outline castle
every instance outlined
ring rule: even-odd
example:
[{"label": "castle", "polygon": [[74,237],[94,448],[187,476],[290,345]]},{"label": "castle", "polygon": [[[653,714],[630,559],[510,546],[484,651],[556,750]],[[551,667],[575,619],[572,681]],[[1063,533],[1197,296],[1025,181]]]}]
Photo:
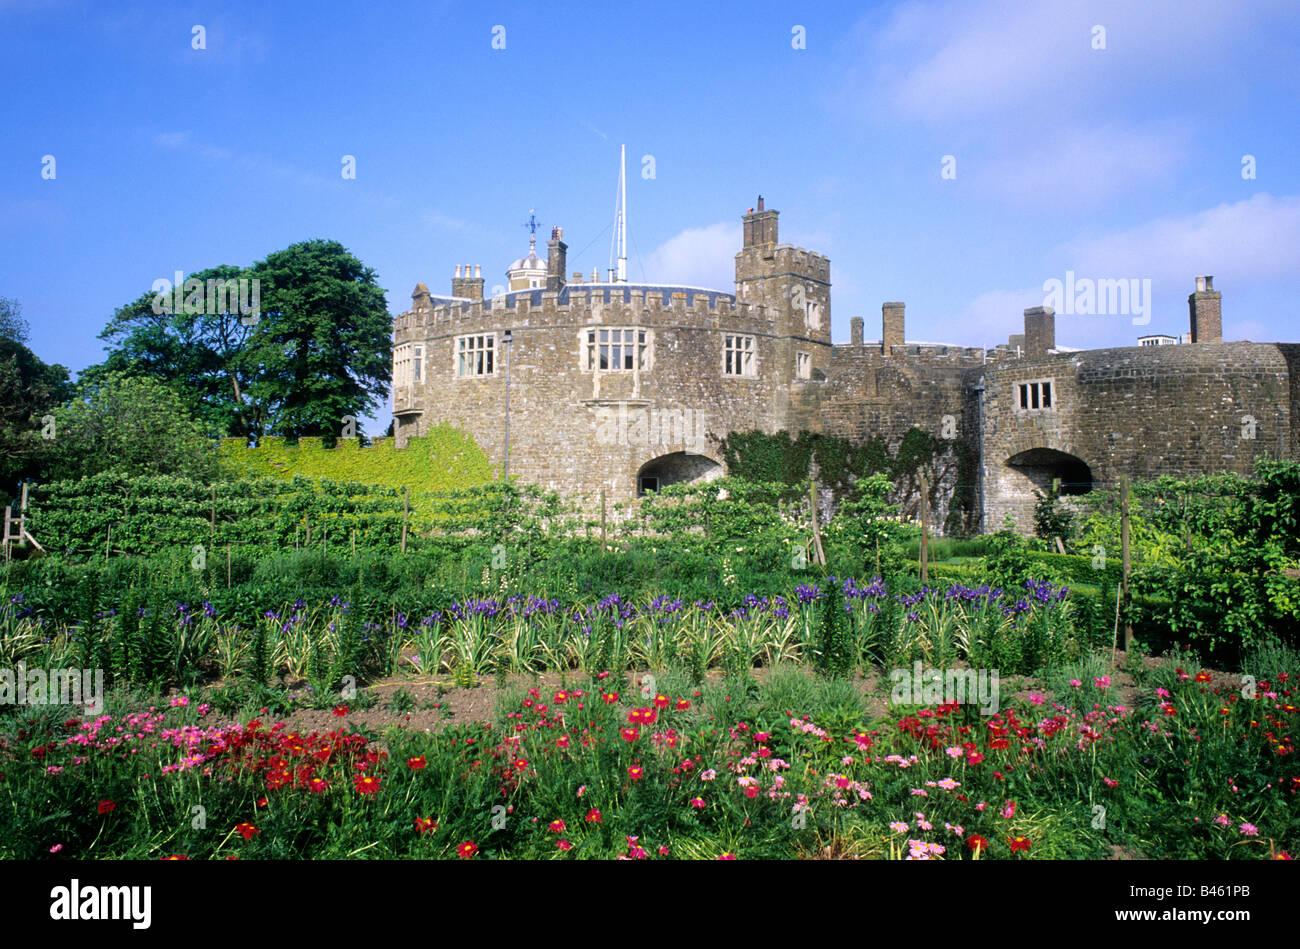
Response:
[{"label": "castle", "polygon": [[[397,447],[441,422],[463,429],[508,475],[571,495],[625,500],[669,484],[724,475],[719,443],[730,431],[810,431],[864,441],[878,435],[894,446],[912,426],[969,446],[977,482],[966,530],[996,530],[1008,513],[1022,529],[1031,529],[1035,493],[1059,479],[1069,494],[1133,479],[1229,471],[1249,474],[1256,456],[1300,458],[1300,345],[1221,341],[1221,298],[1210,277],[1198,277],[1190,301],[1190,344],[1127,347],[1084,351],[1056,346],[1054,310],[1043,305],[1024,311],[1024,332],[988,350],[906,342],[903,302],[883,303],[880,340],[863,340],[863,319],[853,317],[849,344],[832,344],[829,259],[778,241],[778,213],[759,200],[743,217],[743,245],[735,257],[735,290],[627,282],[611,271],[607,281],[566,273],[566,247],[560,227],[553,228],[544,260],[531,250],[508,268],[506,292],[485,299],[481,266],[456,268],[449,296],[433,296],[422,282],[412,293],[412,308],[394,319],[393,406]],[[955,489],[955,473],[934,491],[939,503]]]}]

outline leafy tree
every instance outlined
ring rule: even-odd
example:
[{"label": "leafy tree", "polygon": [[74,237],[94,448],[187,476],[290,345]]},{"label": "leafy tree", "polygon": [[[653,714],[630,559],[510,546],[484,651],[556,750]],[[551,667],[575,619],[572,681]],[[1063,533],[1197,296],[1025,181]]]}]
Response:
[{"label": "leafy tree", "polygon": [[360,417],[370,413],[386,393],[391,377],[391,324],[383,290],[376,284],[376,275],[336,242],[316,240],[300,243],[271,255],[252,269],[261,282],[263,314],[247,355],[258,369],[249,388],[250,400],[258,408],[257,429],[292,437],[338,435],[344,416]]},{"label": "leafy tree", "polygon": [[0,488],[11,489],[17,481],[38,476],[44,444],[39,434],[41,417],[51,408],[70,397],[69,371],[61,365],[46,365],[27,346],[28,326],[22,318],[19,301],[0,298]]},{"label": "leafy tree", "polygon": [[50,412],[54,417],[54,439],[49,442],[48,466],[50,478],[73,480],[112,470],[128,476],[171,474],[203,481],[215,479],[218,459],[216,445],[175,392],[150,379],[108,374],[80,397]]},{"label": "leafy tree", "polygon": [[[213,433],[243,437],[268,435],[337,437],[345,416],[369,416],[386,393],[391,374],[391,323],[383,290],[377,286],[375,273],[335,241],[312,240],[275,252],[246,270],[225,265],[191,275],[204,283],[204,293],[185,297],[183,306],[164,313],[157,294],[148,293],[116,311],[101,336],[111,347],[105,362],[81,374],[92,388],[110,373],[149,378],[168,386]],[[244,279],[257,288],[257,319],[240,311],[238,293],[215,294],[212,283]]]},{"label": "leafy tree", "polygon": [[[80,373],[79,384],[95,388],[110,373],[149,378],[170,387],[211,430],[220,434],[241,435],[254,434],[256,412],[246,395],[254,368],[248,358],[248,344],[257,327],[252,315],[246,316],[239,311],[239,293],[230,293],[227,281],[254,280],[252,272],[225,265],[192,274],[189,279],[201,281],[205,292],[178,301],[170,294],[147,293],[115,311],[100,338],[113,345],[105,361]],[[218,292],[217,281],[227,284],[227,292]]]}]

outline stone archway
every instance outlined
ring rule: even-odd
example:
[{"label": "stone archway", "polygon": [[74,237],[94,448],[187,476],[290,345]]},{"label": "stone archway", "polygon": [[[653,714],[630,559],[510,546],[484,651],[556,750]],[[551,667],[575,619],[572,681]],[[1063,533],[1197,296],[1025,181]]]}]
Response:
[{"label": "stone archway", "polygon": [[1000,529],[1008,513],[1020,532],[1031,533],[1034,528],[1034,510],[1038,493],[1048,493],[1055,479],[1060,479],[1062,496],[1076,496],[1090,492],[1095,481],[1091,465],[1075,455],[1054,448],[1032,447],[1015,452],[990,472],[992,483],[988,485],[985,515],[985,530],[992,531]]},{"label": "stone archway", "polygon": [[1032,448],[1018,453],[1008,458],[1005,464],[1016,469],[1039,490],[1050,488],[1054,480],[1060,478],[1060,495],[1075,496],[1085,494],[1092,490],[1094,480],[1091,468],[1086,462],[1074,455],[1053,448]]},{"label": "stone archway", "polygon": [[704,455],[685,452],[673,452],[655,458],[641,466],[637,473],[635,483],[635,494],[639,497],[650,491],[655,491],[672,484],[710,481],[723,476],[723,468],[718,462]]}]

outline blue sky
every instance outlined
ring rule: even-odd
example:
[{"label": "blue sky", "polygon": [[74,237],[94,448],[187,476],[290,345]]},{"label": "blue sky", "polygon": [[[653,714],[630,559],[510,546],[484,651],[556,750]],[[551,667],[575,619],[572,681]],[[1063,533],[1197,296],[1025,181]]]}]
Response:
[{"label": "blue sky", "polygon": [[[222,264],[246,265],[301,239],[337,239],[377,273],[394,315],[405,309],[416,281],[447,294],[455,264],[482,264],[489,290],[528,245],[523,223],[534,206],[543,229],[563,225],[571,270],[608,267],[619,145],[627,143],[630,278],[731,288],[742,213],[762,194],[781,213],[781,238],[831,257],[833,337],[847,341],[851,316],[865,317],[867,338],[878,336],[881,302],[906,301],[908,339],[990,346],[1021,328],[1023,308],[1044,302],[1043,282],[1067,277],[1151,280],[1151,323],[1135,327],[1129,315],[1058,315],[1057,342],[1074,346],[1132,345],[1142,332],[1183,333],[1195,275],[1214,275],[1227,339],[1300,340],[1300,10],[1293,2],[998,2],[648,4],[120,3],[0,0],[0,71],[5,107],[0,169],[0,295],[21,301],[37,355],[79,370],[103,358],[99,333],[115,308],[148,291],[154,280]],[[356,156],[356,180],[341,177],[343,155]],[[204,26],[206,50],[192,49],[193,26]],[[43,156],[54,155],[56,178],[42,178]],[[504,27],[505,49],[492,48],[495,26]],[[1253,156],[1255,178],[1243,178],[1243,156]]]}]

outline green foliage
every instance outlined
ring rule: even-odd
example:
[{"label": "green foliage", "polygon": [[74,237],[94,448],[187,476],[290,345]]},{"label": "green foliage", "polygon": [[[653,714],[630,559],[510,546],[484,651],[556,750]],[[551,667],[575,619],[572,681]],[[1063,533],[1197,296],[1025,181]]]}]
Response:
[{"label": "green foliage", "polygon": [[1062,506],[1055,487],[1049,487],[1047,493],[1035,491],[1036,499],[1034,511],[1035,532],[1038,537],[1049,540],[1057,536],[1067,545],[1072,537],[1073,531],[1074,512]]},{"label": "green foliage", "polygon": [[824,593],[820,606],[820,621],[814,657],[814,666],[820,674],[829,678],[841,678],[852,674],[856,666],[857,656],[854,632],[850,629],[853,619],[846,613],[841,582],[836,577],[830,577],[823,586]]},{"label": "green foliage", "polygon": [[288,480],[298,477],[410,489],[413,509],[427,513],[432,509],[426,494],[486,485],[496,478],[493,467],[471,436],[447,425],[436,425],[424,436],[410,438],[408,446],[399,452],[392,438],[375,439],[370,446],[363,446],[356,440],[339,440],[334,448],[325,448],[319,440],[307,438],[291,445],[277,437],[261,437],[256,447],[249,447],[243,438],[224,439],[220,448],[222,471],[234,479],[274,478]]},{"label": "green foliage", "polygon": [[48,444],[46,461],[51,479],[73,481],[110,472],[123,477],[162,476],[208,480],[216,474],[217,460],[215,447],[175,393],[152,380],[111,374],[103,376],[94,388],[83,388],[84,396],[53,410],[56,435]]},{"label": "green foliage", "polygon": [[[202,284],[205,292],[186,292],[180,308],[173,299],[148,292],[115,312],[100,337],[110,345],[105,362],[82,373],[82,379],[97,388],[107,376],[122,373],[164,384],[214,434],[248,437],[267,433],[337,437],[347,416],[358,419],[371,413],[385,393],[390,379],[391,319],[375,274],[337,242],[313,239],[273,253],[248,269],[223,265],[190,275]],[[257,317],[241,312],[238,292],[218,299],[216,281],[257,281],[256,301]]]},{"label": "green foliage", "polygon": [[1030,560],[1026,542],[1016,529],[1009,514],[1003,528],[991,536],[990,541],[991,552],[985,559],[986,571],[990,585],[1010,590],[1018,588],[1030,573]]},{"label": "green foliage", "polygon": [[46,446],[40,433],[43,426],[40,420],[55,406],[66,400],[71,394],[67,369],[60,365],[46,365],[26,345],[28,328],[17,301],[0,298],[0,491],[9,491],[17,481],[39,477]]}]

